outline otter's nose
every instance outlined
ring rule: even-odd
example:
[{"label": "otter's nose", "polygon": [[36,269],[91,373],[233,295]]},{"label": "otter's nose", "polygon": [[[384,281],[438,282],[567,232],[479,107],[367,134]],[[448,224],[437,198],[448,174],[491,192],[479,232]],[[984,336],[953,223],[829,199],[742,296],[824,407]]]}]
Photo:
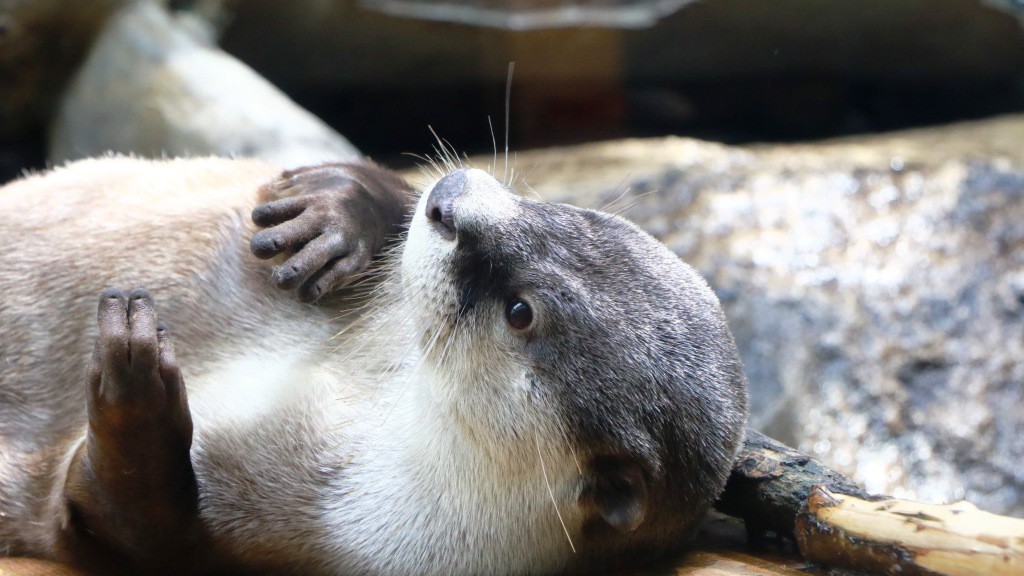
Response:
[{"label": "otter's nose", "polygon": [[454,213],[454,204],[457,198],[463,195],[466,191],[468,182],[467,169],[460,169],[438,180],[428,197],[425,210],[427,219],[434,224],[439,233],[445,238],[453,240],[456,236],[456,225]]}]

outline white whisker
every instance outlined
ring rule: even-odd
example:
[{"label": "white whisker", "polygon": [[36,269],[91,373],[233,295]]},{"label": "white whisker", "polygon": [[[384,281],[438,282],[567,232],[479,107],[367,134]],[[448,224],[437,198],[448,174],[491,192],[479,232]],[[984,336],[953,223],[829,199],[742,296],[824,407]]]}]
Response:
[{"label": "white whisker", "polygon": [[511,84],[515,65],[515,61],[509,63],[506,87],[505,116],[505,166],[503,184],[508,185],[508,173],[509,163],[508,159],[509,147],[510,115]]},{"label": "white whisker", "polygon": [[492,165],[488,167],[488,173],[493,175],[495,169],[496,171],[497,159],[497,151],[495,135],[492,122],[490,115],[489,114],[487,118],[492,140],[493,153],[494,153]]},{"label": "white whisker", "polygon": [[542,473],[549,495],[557,516],[567,540],[573,553],[576,554],[576,548],[558,506],[546,471],[546,467],[544,461],[540,448],[539,439],[534,436],[537,453],[540,462]]}]

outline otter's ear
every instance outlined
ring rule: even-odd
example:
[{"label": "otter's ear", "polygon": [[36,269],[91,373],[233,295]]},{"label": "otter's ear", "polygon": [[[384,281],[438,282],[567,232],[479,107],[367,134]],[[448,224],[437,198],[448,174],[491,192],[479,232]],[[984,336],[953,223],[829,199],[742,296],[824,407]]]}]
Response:
[{"label": "otter's ear", "polygon": [[607,524],[621,532],[632,532],[644,521],[648,505],[648,493],[646,476],[643,465],[634,458],[619,456],[600,456],[592,462],[593,483],[589,494],[597,511]]}]

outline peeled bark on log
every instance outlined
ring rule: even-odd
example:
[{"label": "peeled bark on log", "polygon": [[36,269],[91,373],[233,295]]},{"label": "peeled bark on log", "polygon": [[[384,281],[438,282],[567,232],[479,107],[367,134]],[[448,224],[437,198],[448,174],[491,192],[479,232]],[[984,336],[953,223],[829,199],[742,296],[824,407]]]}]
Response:
[{"label": "peeled bark on log", "polygon": [[847,477],[826,467],[820,462],[754,430],[748,428],[744,442],[724,491],[715,507],[721,512],[744,520],[750,537],[756,537],[768,531],[789,538],[794,537],[795,519],[804,507],[813,487],[823,485],[833,492],[868,499],[873,498]]},{"label": "peeled bark on log", "polygon": [[798,516],[796,535],[801,551],[807,559],[825,565],[889,573],[928,576],[939,574],[953,576],[983,575],[988,576],[1018,576],[1024,573],[1024,520],[991,514],[963,501],[948,505],[933,505],[894,499],[871,502],[852,496],[834,493],[819,486],[810,493],[807,510]]}]

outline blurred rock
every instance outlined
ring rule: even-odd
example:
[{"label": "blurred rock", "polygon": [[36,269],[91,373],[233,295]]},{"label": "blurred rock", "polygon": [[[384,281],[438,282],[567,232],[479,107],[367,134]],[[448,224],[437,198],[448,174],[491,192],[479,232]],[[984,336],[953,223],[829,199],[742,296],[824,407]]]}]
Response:
[{"label": "blurred rock", "polygon": [[1024,3],[1020,0],[982,0],[983,3],[990,5],[997,9],[1005,11],[1017,17],[1023,27],[1024,25]]},{"label": "blurred rock", "polygon": [[526,171],[526,181],[548,199],[620,211],[666,243],[707,277],[724,303],[750,378],[753,414],[751,424],[844,470],[874,491],[938,502],[966,498],[985,508],[1006,514],[1024,515],[1024,147],[1024,115],[939,128],[817,144],[733,147],[686,139],[636,140],[518,154],[516,165]]},{"label": "blurred rock", "polygon": [[286,167],[354,156],[359,152],[339,134],[299,106],[248,67],[217,49],[202,22],[184,15],[173,16],[156,2],[142,1],[123,8],[110,19],[63,100],[50,138],[50,159],[55,162],[113,151],[147,156],[230,155],[261,157]]}]

